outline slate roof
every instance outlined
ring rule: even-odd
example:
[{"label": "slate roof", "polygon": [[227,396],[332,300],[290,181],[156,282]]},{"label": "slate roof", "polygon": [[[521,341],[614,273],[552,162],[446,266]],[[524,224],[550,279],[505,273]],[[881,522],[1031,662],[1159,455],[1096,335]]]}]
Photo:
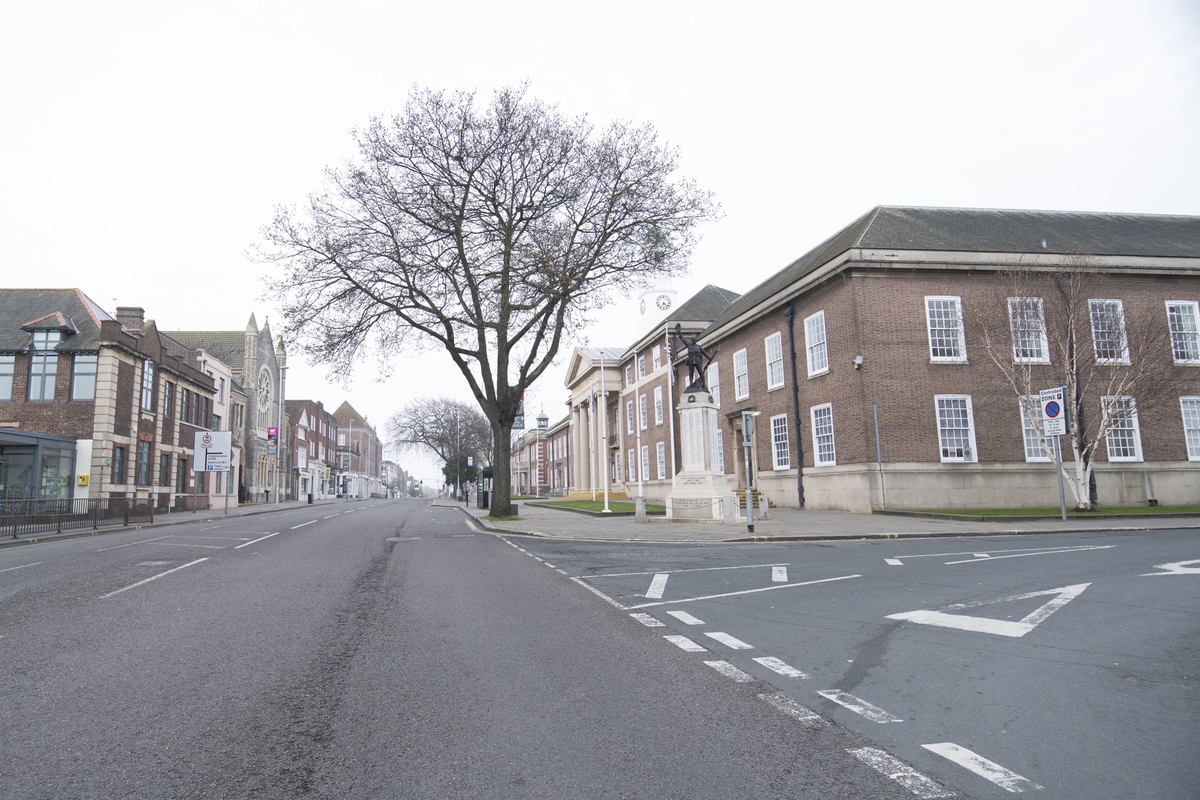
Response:
[{"label": "slate roof", "polygon": [[1200,258],[1200,217],[1086,212],[877,206],[738,299],[713,321],[715,328],[780,292],[810,272],[851,248],[987,253],[1081,254],[1122,257]]},{"label": "slate roof", "polygon": [[227,365],[233,371],[239,373],[244,370],[245,331],[172,331],[167,335],[192,350],[203,349]]},{"label": "slate roof", "polygon": [[61,352],[94,351],[100,347],[100,322],[115,319],[78,289],[0,289],[0,352],[13,352],[26,350],[31,340],[31,333],[22,326],[39,329],[58,329],[58,314],[74,326],[78,332],[64,337],[56,349]]}]

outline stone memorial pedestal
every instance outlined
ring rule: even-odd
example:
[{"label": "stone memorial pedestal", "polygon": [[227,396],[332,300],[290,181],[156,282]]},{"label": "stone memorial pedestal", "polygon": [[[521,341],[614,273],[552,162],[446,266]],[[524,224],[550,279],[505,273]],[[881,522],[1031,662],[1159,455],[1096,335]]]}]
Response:
[{"label": "stone memorial pedestal", "polygon": [[717,422],[719,410],[708,390],[696,391],[685,391],[680,398],[678,409],[679,413],[682,468],[666,498],[666,514],[669,519],[718,520],[731,523],[737,521],[738,504],[725,475],[715,468]]}]

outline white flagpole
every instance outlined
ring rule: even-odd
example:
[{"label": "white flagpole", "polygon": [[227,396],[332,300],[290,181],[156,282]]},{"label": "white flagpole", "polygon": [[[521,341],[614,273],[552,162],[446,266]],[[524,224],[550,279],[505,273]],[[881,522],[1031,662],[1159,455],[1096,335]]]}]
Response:
[{"label": "white flagpole", "polygon": [[609,506],[609,485],[610,481],[609,468],[609,452],[607,426],[607,393],[604,350],[601,350],[601,396],[602,444],[604,467],[603,471],[604,501],[603,513],[611,513]]},{"label": "white flagpole", "polygon": [[672,482],[673,489],[677,486],[676,443],[676,437],[673,395],[673,386],[675,378],[675,369],[674,365],[675,357],[669,322],[666,327],[668,354],[668,412],[670,421],[671,460]]}]

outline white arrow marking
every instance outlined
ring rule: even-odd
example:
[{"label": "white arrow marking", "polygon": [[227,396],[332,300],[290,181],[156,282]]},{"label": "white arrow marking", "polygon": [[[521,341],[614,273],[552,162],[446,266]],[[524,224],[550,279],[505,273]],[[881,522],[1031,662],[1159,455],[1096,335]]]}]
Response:
[{"label": "white arrow marking", "polygon": [[652,599],[660,599],[662,598],[669,575],[668,573],[657,573],[652,580],[650,587],[646,593],[645,597]]},{"label": "white arrow marking", "polygon": [[1192,560],[1187,561],[1156,565],[1154,569],[1165,570],[1161,572],[1147,573],[1141,576],[1173,575],[1190,574],[1200,574],[1200,560]]},{"label": "white arrow marking", "polygon": [[1011,637],[1023,637],[1052,614],[1083,592],[1091,583],[1087,583],[1011,596],[998,599],[951,605],[946,609],[966,609],[1012,601],[1017,601],[1041,596],[1056,595],[1056,597],[1019,621],[1002,620],[929,610],[921,610],[891,615],[886,618],[909,621],[916,623]]}]

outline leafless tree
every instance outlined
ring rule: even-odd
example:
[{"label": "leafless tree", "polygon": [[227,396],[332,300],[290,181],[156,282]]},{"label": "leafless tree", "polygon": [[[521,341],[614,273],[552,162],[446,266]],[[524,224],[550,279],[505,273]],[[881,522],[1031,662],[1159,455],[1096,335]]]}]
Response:
[{"label": "leafless tree", "polygon": [[493,515],[507,515],[511,504],[510,433],[524,391],[552,364],[565,338],[585,326],[590,315],[611,301],[614,292],[628,292],[659,276],[683,271],[701,223],[717,216],[711,195],[677,176],[677,151],[660,144],[652,127],[615,123],[597,133],[584,117],[567,119],[555,109],[527,97],[523,86],[498,90],[485,108],[471,94],[413,90],[404,112],[388,119],[377,118],[355,135],[359,155],[344,168],[326,170],[327,185],[301,211],[282,207],[265,230],[261,256],[279,267],[269,286],[282,300],[288,334],[316,360],[343,374],[364,347],[387,357],[421,347],[443,350],[461,372],[491,427],[494,453]]},{"label": "leafless tree", "polygon": [[422,398],[411,403],[388,419],[386,428],[391,444],[404,452],[422,451],[432,453],[445,464],[444,472],[448,479],[460,489],[461,479],[471,477],[463,467],[469,457],[473,459],[472,471],[492,466],[494,447],[490,424],[477,405],[467,402],[445,398]]},{"label": "leafless tree", "polygon": [[1109,448],[1119,447],[1136,414],[1177,400],[1179,387],[1173,364],[1168,322],[1141,309],[1127,309],[1113,286],[1114,277],[1098,268],[1093,257],[1076,254],[1057,266],[1019,265],[998,275],[997,290],[984,307],[967,315],[967,327],[1010,386],[1046,454],[1053,456],[1056,444],[1044,436],[1039,391],[1063,386],[1069,424],[1067,437],[1074,463],[1063,454],[1063,477],[1072,492],[1077,510],[1090,510],[1098,504],[1093,466],[1099,444],[1106,441]]}]

